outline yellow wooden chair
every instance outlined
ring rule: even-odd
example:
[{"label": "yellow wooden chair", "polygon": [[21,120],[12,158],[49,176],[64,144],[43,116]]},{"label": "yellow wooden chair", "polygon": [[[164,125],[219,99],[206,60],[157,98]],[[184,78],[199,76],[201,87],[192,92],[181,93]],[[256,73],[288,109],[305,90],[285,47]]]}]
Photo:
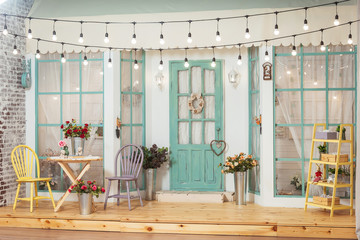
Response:
[{"label": "yellow wooden chair", "polygon": [[[36,200],[36,207],[38,207],[38,199],[51,199],[54,209],[55,205],[50,185],[49,180],[50,182],[51,178],[39,178],[40,174],[40,170],[38,157],[34,150],[29,147],[25,145],[19,145],[12,150],[11,157],[12,164],[18,179],[16,181],[18,182],[18,186],[14,203],[13,208],[15,211],[16,207],[17,201],[20,200],[30,201],[30,212],[34,211],[33,210],[33,201]],[[18,198],[21,183],[30,183],[31,189],[29,198]],[[49,191],[50,197],[38,196],[37,187],[37,183],[41,181],[47,182],[46,183]],[[38,178],[33,178],[32,173],[34,161],[36,162],[36,171]],[[34,194],[34,188],[35,190],[35,197]]]}]

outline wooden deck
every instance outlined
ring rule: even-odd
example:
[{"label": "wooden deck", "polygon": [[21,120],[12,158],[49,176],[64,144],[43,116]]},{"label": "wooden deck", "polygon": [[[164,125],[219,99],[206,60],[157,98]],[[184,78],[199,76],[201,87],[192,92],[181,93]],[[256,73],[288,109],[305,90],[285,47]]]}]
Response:
[{"label": "wooden deck", "polygon": [[221,204],[184,203],[172,203],[144,202],[144,208],[140,206],[138,201],[134,200],[132,203],[133,211],[128,211],[127,202],[121,202],[119,207],[110,202],[105,212],[102,204],[97,202],[97,211],[91,215],[83,216],[79,214],[77,202],[66,202],[56,214],[48,201],[39,201],[40,208],[35,208],[33,213],[29,213],[29,202],[20,202],[14,212],[11,206],[0,208],[0,227],[32,228],[39,229],[80,230],[91,231],[104,231],[134,233],[200,234],[214,235],[286,237],[316,238],[332,239],[330,238],[356,239],[355,230],[355,216],[349,216],[348,211],[336,211],[333,218],[329,218],[329,212],[318,209],[309,209],[305,213],[303,209],[263,207],[253,204],[245,206],[236,206],[232,201]]}]

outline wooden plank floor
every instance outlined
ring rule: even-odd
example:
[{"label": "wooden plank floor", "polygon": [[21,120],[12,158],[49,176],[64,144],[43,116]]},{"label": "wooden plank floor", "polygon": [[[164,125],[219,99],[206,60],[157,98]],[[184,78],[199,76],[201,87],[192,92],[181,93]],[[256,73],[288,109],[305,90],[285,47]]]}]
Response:
[{"label": "wooden plank floor", "polygon": [[328,239],[333,238],[356,239],[355,230],[355,216],[349,216],[349,211],[336,211],[333,218],[329,218],[329,212],[319,209],[310,209],[305,213],[303,209],[287,208],[272,208],[251,204],[244,206],[236,206],[232,201],[221,204],[181,203],[171,203],[145,202],[142,208],[135,199],[132,203],[133,211],[128,211],[126,202],[121,202],[119,207],[114,204],[110,204],[105,212],[101,203],[97,203],[97,212],[86,217],[79,214],[77,202],[66,202],[60,211],[55,213],[48,201],[39,201],[39,208],[35,208],[33,213],[29,213],[29,202],[20,202],[14,212],[11,206],[0,208],[0,227],[16,227],[46,229],[71,230],[102,231],[135,233],[168,234],[202,234],[236,236],[296,237],[307,238],[321,238]]}]

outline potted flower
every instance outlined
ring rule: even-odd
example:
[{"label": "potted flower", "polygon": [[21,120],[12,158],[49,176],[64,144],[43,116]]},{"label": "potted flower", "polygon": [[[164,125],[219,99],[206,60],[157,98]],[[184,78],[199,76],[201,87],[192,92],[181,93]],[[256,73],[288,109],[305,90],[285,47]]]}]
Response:
[{"label": "potted flower", "polygon": [[154,173],[157,168],[161,167],[162,164],[168,160],[168,148],[166,147],[159,148],[156,144],[153,144],[151,148],[148,148],[144,146],[142,146],[142,148],[144,155],[143,165],[143,169],[145,169],[146,191],[145,199],[148,200],[153,200],[154,178]]},{"label": "potted flower", "polygon": [[85,140],[86,140],[90,137],[90,133],[92,128],[89,124],[85,123],[84,126],[76,124],[76,120],[72,118],[72,121],[66,121],[64,126],[62,123],[61,128],[64,133],[65,138],[71,138],[72,154],[73,155],[81,155],[84,151],[84,146]]},{"label": "potted flower", "polygon": [[317,147],[319,151],[319,158],[321,161],[321,157],[322,153],[327,153],[327,146],[325,142],[324,145],[320,145]]},{"label": "potted flower", "polygon": [[[346,136],[345,131],[346,133],[346,128],[343,127],[342,130],[342,140],[346,140]],[[336,133],[337,131],[340,135],[340,125],[338,125],[336,129]]]},{"label": "potted flower", "polygon": [[80,180],[77,180],[75,185],[69,186],[71,187],[67,190],[70,192],[74,191],[79,194],[78,195],[79,200],[80,214],[82,215],[86,215],[91,214],[92,210],[93,195],[94,196],[98,198],[100,194],[105,192],[105,188],[96,185],[96,181],[87,181],[87,184],[85,184],[84,180],[78,179]]},{"label": "potted flower", "polygon": [[69,156],[69,152],[68,147],[65,141],[61,140],[58,144],[61,149],[61,152],[60,150],[61,154],[59,155],[64,156]]},{"label": "potted flower", "polygon": [[222,168],[221,172],[225,174],[228,173],[234,173],[235,189],[236,204],[239,205],[246,205],[246,188],[247,172],[250,168],[251,169],[257,165],[257,161],[254,159],[252,155],[246,155],[245,153],[241,153],[238,155],[236,154],[235,156],[231,157],[230,156],[226,158],[226,160],[224,164],[220,163],[218,167],[223,167]]}]

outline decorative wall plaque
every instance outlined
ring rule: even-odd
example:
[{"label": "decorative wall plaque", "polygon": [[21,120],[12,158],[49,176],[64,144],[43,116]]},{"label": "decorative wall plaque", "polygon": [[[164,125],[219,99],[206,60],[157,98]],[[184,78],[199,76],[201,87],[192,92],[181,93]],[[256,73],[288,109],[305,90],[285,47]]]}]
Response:
[{"label": "decorative wall plaque", "polygon": [[268,62],[265,62],[263,65],[263,80],[272,80],[272,73],[271,75],[272,69],[272,64]]}]

